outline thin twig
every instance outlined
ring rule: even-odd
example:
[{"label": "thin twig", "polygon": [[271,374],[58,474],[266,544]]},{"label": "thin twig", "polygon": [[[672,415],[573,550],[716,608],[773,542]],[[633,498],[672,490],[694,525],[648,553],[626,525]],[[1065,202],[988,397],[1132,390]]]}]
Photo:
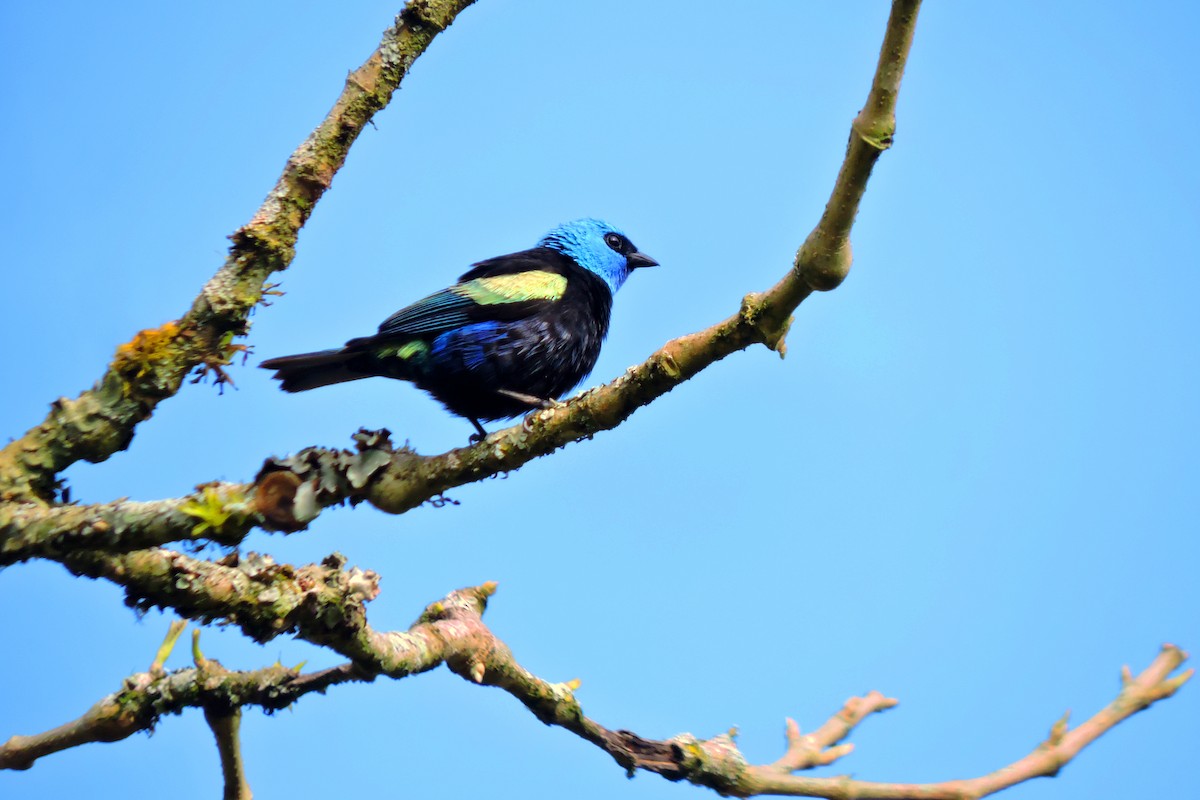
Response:
[{"label": "thin twig", "polygon": [[163,642],[158,649],[149,669],[150,673],[154,675],[162,675],[165,662],[172,652],[177,641],[186,626],[186,622],[182,620],[173,620],[170,625]]},{"label": "thin twig", "polygon": [[790,718],[786,719],[786,735],[788,746],[784,756],[764,769],[787,773],[828,765],[853,752],[853,744],[839,744],[869,715],[892,708],[899,702],[895,699],[886,697],[878,691],[873,691],[864,696],[848,698],[842,709],[816,731],[809,734],[802,734],[796,721]]}]

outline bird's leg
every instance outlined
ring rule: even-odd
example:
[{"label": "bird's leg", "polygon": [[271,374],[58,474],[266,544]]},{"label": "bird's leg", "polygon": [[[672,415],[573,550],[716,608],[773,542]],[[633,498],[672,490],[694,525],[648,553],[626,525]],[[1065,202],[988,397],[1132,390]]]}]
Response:
[{"label": "bird's leg", "polygon": [[533,409],[548,409],[563,405],[556,400],[543,398],[532,395],[505,389],[496,389],[496,393],[509,398],[528,405]]},{"label": "bird's leg", "polygon": [[[562,407],[564,404],[554,399],[548,399],[506,389],[497,389],[496,393],[530,406],[531,412]],[[522,426],[526,432],[532,431],[531,424],[534,414],[530,412],[523,421]]]},{"label": "bird's leg", "polygon": [[477,431],[478,432],[469,436],[469,444],[475,444],[484,440],[488,435],[486,430],[482,426],[478,420],[474,418],[468,418]]}]

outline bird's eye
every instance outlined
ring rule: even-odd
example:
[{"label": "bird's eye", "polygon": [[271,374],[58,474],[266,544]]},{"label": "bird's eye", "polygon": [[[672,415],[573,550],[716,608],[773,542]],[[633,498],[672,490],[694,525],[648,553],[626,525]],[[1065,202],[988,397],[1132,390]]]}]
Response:
[{"label": "bird's eye", "polygon": [[623,244],[622,237],[614,233],[608,233],[605,237],[605,241],[608,246],[618,253],[622,252],[622,246]]}]

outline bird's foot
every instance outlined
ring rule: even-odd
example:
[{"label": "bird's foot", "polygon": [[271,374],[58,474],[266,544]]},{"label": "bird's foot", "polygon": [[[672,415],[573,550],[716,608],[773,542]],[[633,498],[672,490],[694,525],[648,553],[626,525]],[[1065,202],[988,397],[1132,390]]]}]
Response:
[{"label": "bird's foot", "polygon": [[475,428],[477,432],[470,435],[468,441],[470,445],[478,444],[486,438],[488,434],[477,419],[469,418],[469,420]]},{"label": "bird's foot", "polygon": [[533,424],[537,417],[540,411],[556,409],[565,407],[567,403],[552,399],[542,400],[540,405],[524,417],[522,424],[523,431],[530,434],[533,430]]},{"label": "bird's foot", "polygon": [[526,405],[533,409],[544,409],[556,407],[561,404],[557,401],[552,399],[547,399],[528,394],[505,389],[497,389],[496,393]]}]

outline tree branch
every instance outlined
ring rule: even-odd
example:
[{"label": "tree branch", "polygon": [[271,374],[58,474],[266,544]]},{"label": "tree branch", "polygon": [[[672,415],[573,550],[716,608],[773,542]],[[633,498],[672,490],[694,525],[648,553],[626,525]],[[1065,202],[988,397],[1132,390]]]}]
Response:
[{"label": "tree branch", "polygon": [[922,784],[886,783],[856,780],[847,777],[807,778],[779,773],[773,767],[747,767],[745,781],[739,784],[746,795],[767,794],[861,800],[976,800],[1037,777],[1053,777],[1087,745],[1130,716],[1173,694],[1193,676],[1194,668],[1170,677],[1187,658],[1187,654],[1173,645],[1165,644],[1150,666],[1135,678],[1127,666],[1122,669],[1123,686],[1115,700],[1076,729],[1069,730],[1066,715],[1052,726],[1049,737],[1028,755],[989,774],[971,779]]},{"label": "tree branch", "polygon": [[[256,501],[265,518],[276,527],[290,531],[305,526],[324,505],[364,499],[385,512],[402,513],[458,485],[512,470],[565,445],[619,425],[634,412],[721,359],[755,343],[762,343],[782,354],[792,312],[813,292],[836,288],[851,268],[850,234],[863,194],[877,158],[890,145],[895,126],[895,103],[914,32],[920,0],[894,0],[869,97],[853,123],[846,155],[823,215],[796,255],[793,269],[766,293],[746,295],[737,314],[704,330],[669,341],[645,361],[607,385],[588,391],[560,406],[530,414],[522,424],[494,433],[478,445],[427,458],[406,448],[393,452],[385,440],[366,466],[359,460],[347,465],[345,452],[311,448],[288,458],[267,460],[255,485],[261,495],[265,480],[272,481],[270,496]],[[290,472],[295,478],[285,481],[278,473]],[[356,485],[356,474],[365,483],[360,490]]]},{"label": "tree branch", "polygon": [[218,711],[210,707],[205,707],[204,714],[207,723],[214,734],[221,763],[224,785],[223,800],[252,800],[253,796],[249,786],[241,753],[240,734],[241,708],[237,707],[224,711]]},{"label": "tree branch", "polygon": [[628,731],[613,731],[586,717],[574,695],[579,682],[549,683],[520,666],[510,650],[481,620],[495,583],[459,590],[430,606],[407,632],[380,632],[368,625],[364,604],[378,595],[377,575],[357,569],[343,570],[344,561],[334,555],[321,564],[295,569],[252,554],[242,561],[229,556],[220,563],[205,562],[164,549],[113,556],[82,554],[72,558],[71,568],[125,586],[129,602],[140,608],[164,605],[195,619],[231,621],[260,642],[286,631],[347,656],[366,674],[382,674],[398,679],[446,664],[453,672],[475,683],[496,686],[515,696],[543,723],[562,727],[603,749],[628,771],[642,769],[739,797],[765,794],[858,799],[974,800],[1035,777],[1052,776],[1089,743],[1131,715],[1173,694],[1192,677],[1193,669],[1171,677],[1188,655],[1168,644],[1150,666],[1135,678],[1125,667],[1121,692],[1109,706],[1072,731],[1064,718],[1053,726],[1049,738],[1025,758],[979,778],[924,784],[881,783],[847,778],[805,778],[790,773],[835,761],[851,752],[848,745],[835,746],[864,718],[897,703],[876,692],[849,700],[840,712],[809,737],[803,737],[790,719],[785,756],[769,765],[750,765],[727,733],[705,740],[685,733],[664,741],[648,740]]},{"label": "tree branch", "polygon": [[[914,31],[919,0],[895,0],[867,102],[853,122],[847,152],[824,213],[797,254],[793,268],[769,291],[744,297],[738,313],[702,331],[671,340],[642,363],[609,384],[590,390],[558,407],[531,413],[522,423],[492,434],[479,444],[425,457],[407,448],[393,449],[386,431],[355,434],[356,452],[313,447],[285,458],[268,459],[253,485],[227,485],[228,503],[212,506],[219,523],[202,525],[181,515],[182,506],[203,504],[198,496],[140,504],[75,507],[70,511],[17,508],[0,513],[0,566],[32,557],[52,557],[79,546],[99,546],[118,551],[165,544],[186,538],[203,538],[234,546],[256,525],[292,532],[306,527],[325,506],[366,501],[388,513],[402,513],[458,486],[515,469],[534,459],[618,425],[630,415],[714,363],[757,342],[782,353],[793,310],[814,290],[833,289],[850,268],[849,234],[875,161],[890,144],[895,125],[895,102]],[[244,513],[249,502],[257,513]]]},{"label": "tree branch", "polygon": [[80,717],[43,733],[25,736],[14,735],[0,746],[0,769],[26,770],[41,757],[86,743],[119,741],[141,731],[151,731],[165,715],[180,713],[190,707],[229,709],[249,705],[258,706],[269,712],[287,707],[308,692],[323,692],[331,686],[345,682],[373,680],[374,676],[360,672],[351,664],[305,674],[279,664],[255,671],[229,671],[213,660],[205,660],[203,665],[163,674],[161,666],[183,625],[174,622],[149,671],[126,677],[120,690],[101,699]]},{"label": "tree branch", "polygon": [[280,666],[233,673],[195,651],[196,668],[163,674],[163,664],[179,630],[175,626],[150,667],[74,721],[34,736],[14,736],[0,748],[0,768],[26,769],[42,756],[84,742],[122,739],[185,707],[201,706],[219,744],[227,798],[250,798],[237,738],[242,705],[281,708],[307,692],[383,674],[398,679],[444,665],[469,681],[504,688],[546,724],[562,727],[603,749],[632,774],[637,768],[737,796],[772,794],[834,798],[976,799],[1036,777],[1052,776],[1091,742],[1136,712],[1174,693],[1194,674],[1191,669],[1171,677],[1188,656],[1170,644],[1138,677],[1124,668],[1122,690],[1111,704],[1074,730],[1062,718],[1039,748],[1005,768],[978,778],[937,783],[907,784],[795,776],[797,771],[832,763],[852,752],[843,741],[864,718],[897,704],[876,691],[847,701],[841,711],[808,736],[789,718],[785,755],[769,765],[750,765],[727,733],[705,740],[686,733],[661,742],[606,728],[585,716],[574,694],[579,682],[549,683],[526,670],[481,620],[494,583],[460,590],[435,603],[406,631],[378,632],[367,623],[365,604],[378,594],[378,575],[346,566],[340,557],[297,568],[251,553],[209,562],[153,546],[185,538],[235,545],[255,526],[298,531],[330,504],[366,501],[390,513],[402,513],[454,487],[515,468],[563,446],[617,426],[635,411],[731,353],[760,342],[783,355],[791,315],[812,292],[834,289],[851,268],[850,232],[874,164],[893,139],[897,93],[912,40],[920,0],[894,0],[869,99],[852,123],[847,151],[823,216],[798,250],[791,270],[769,291],[746,295],[737,314],[702,331],[673,339],[619,379],[489,436],[477,445],[430,457],[392,446],[387,432],[359,431],[354,452],[313,448],[266,462],[253,484],[207,484],[188,497],[145,503],[123,501],[91,506],[52,505],[61,470],[80,459],[100,461],[128,445],[136,426],[196,368],[228,381],[223,369],[242,348],[231,341],[248,329],[247,315],[269,289],[264,281],[290,263],[298,232],[337,172],[359,132],[388,101],[412,62],[471,0],[411,0],[372,57],[354,73],[330,114],[291,157],[277,185],[250,222],[233,234],[229,257],[183,316],[121,345],[102,380],[74,400],[58,399],[45,421],[0,451],[0,566],[32,557],[55,558],[79,574],[105,578],[125,587],[131,605],[168,607],[192,619],[228,621],[259,642],[287,632],[347,656],[351,663],[306,676]]},{"label": "tree branch", "polygon": [[179,498],[142,502],[125,499],[91,505],[61,504],[49,506],[33,502],[0,502],[0,568],[36,557],[55,559],[75,550],[91,548],[120,552],[152,547],[174,541],[199,539],[235,547],[254,526],[256,514],[246,495],[252,488],[244,484],[213,483],[199,487],[195,493]]},{"label": "tree branch", "polygon": [[[237,705],[223,705],[219,707],[210,703],[203,706],[205,719],[214,735],[220,760],[223,779],[223,800],[252,800],[253,796],[249,786],[241,751],[240,733],[241,707]],[[193,656],[196,667],[203,675],[214,664],[202,655],[199,644],[200,632],[197,628],[193,633]]]},{"label": "tree branch", "polygon": [[899,703],[896,699],[886,697],[877,691],[873,691],[862,697],[853,697],[846,701],[842,709],[812,734],[802,735],[797,723],[791,718],[786,719],[786,735],[788,746],[784,756],[772,764],[761,769],[785,774],[828,765],[852,752],[855,747],[851,744],[840,744],[862,720],[871,714],[892,708]]},{"label": "tree branch", "polygon": [[74,399],[56,399],[46,420],[0,450],[0,500],[53,501],[60,471],[81,459],[97,463],[129,445],[136,425],[150,416],[157,404],[176,393],[187,374],[196,368],[215,373],[218,383],[229,380],[223,369],[243,347],[231,341],[249,330],[248,314],[263,297],[265,280],[291,263],[298,234],[344,161],[352,144],[377,111],[385,107],[413,62],[472,0],[411,0],[384,34],[380,45],[365,63],[348,76],[342,93],[325,119],[290,157],[280,179],[250,221],[231,236],[232,243],[227,259],[181,318],[142,332],[118,348],[113,360],[97,384]]}]

